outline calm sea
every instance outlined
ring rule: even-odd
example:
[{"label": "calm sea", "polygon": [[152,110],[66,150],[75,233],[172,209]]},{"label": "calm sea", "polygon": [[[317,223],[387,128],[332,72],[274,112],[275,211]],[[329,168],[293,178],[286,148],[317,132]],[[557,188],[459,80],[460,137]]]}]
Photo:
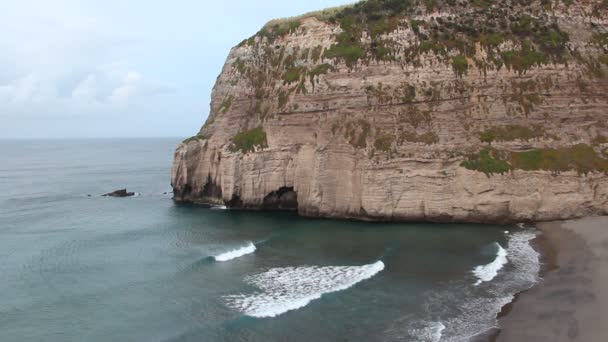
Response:
[{"label": "calm sea", "polygon": [[[410,341],[464,341],[495,326],[496,313],[517,292],[526,289],[538,279],[539,256],[528,244],[536,232],[525,228],[476,225],[420,224],[378,224],[346,221],[305,219],[289,213],[252,213],[174,204],[170,194],[170,171],[173,153],[180,139],[137,139],[129,140],[0,141],[0,341]],[[102,193],[122,188],[139,193],[136,197],[121,199],[100,197]]]}]

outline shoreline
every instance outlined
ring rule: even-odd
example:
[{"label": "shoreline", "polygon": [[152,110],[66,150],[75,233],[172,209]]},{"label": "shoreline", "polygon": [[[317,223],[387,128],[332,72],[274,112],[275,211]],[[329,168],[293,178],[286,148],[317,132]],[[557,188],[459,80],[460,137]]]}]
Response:
[{"label": "shoreline", "polygon": [[531,288],[514,295],[514,299],[502,308],[497,317],[500,327],[488,334],[488,340],[494,342],[547,341],[555,342],[566,341],[595,341],[608,339],[608,327],[601,322],[602,313],[608,313],[608,295],[603,293],[608,286],[608,270],[602,269],[602,262],[608,261],[608,217],[591,217],[578,220],[540,223],[536,227],[542,232],[532,242],[534,247],[540,254],[541,261],[540,281]]}]

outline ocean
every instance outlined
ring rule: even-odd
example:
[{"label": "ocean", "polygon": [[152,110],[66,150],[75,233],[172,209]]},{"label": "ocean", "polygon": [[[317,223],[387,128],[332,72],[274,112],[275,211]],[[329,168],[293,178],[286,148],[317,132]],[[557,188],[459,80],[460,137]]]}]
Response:
[{"label": "ocean", "polygon": [[[245,212],[173,203],[171,198],[170,175],[173,153],[180,139],[111,139],[103,140],[68,140],[0,141],[0,341],[342,341],[466,341],[496,326],[496,314],[519,292],[531,287],[539,279],[539,254],[529,245],[537,231],[524,226],[500,226],[467,224],[377,223],[302,218],[287,212]],[[130,198],[107,198],[99,195],[124,187],[138,194]]]}]

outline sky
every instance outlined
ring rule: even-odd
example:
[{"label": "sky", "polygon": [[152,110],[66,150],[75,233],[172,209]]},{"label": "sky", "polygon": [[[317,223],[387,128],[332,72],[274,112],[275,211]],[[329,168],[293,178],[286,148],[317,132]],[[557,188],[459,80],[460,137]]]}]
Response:
[{"label": "sky", "polygon": [[211,90],[231,47],[254,34],[270,19],[293,16],[311,11],[352,2],[348,0],[175,0],[171,1],[129,0],[0,0],[2,4],[0,14],[0,133],[0,139],[115,137],[187,137],[197,133],[208,116]]}]

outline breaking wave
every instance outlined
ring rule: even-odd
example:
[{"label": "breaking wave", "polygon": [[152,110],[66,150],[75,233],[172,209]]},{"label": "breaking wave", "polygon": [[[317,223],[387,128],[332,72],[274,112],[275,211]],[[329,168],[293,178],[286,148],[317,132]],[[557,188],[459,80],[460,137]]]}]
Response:
[{"label": "breaking wave", "polygon": [[[504,260],[501,255],[497,256],[501,263],[506,260],[506,265],[500,266],[505,269],[500,275],[500,281],[489,282],[484,288],[482,294],[479,287],[465,287],[465,293],[456,296],[448,293],[439,294],[433,299],[434,305],[429,306],[437,311],[444,306],[459,307],[459,314],[444,321],[446,326],[441,341],[446,342],[466,341],[498,327],[497,316],[503,307],[513,301],[515,294],[530,288],[539,280],[540,264],[539,254],[532,246],[530,242],[536,237],[536,232],[529,230],[513,233],[504,252],[499,250],[498,254],[504,255]],[[500,263],[495,261],[497,266]]]},{"label": "breaking wave", "polygon": [[496,243],[498,250],[495,260],[487,265],[477,266],[473,271],[478,280],[475,284],[476,287],[484,282],[488,282],[492,280],[497,276],[499,271],[506,265],[508,261],[507,257],[508,253],[500,244]]},{"label": "breaking wave", "polygon": [[511,232],[503,252],[499,249],[496,259],[503,259],[489,264],[484,268],[489,276],[490,265],[495,264],[494,269],[498,268],[498,264],[504,261],[503,256],[508,258],[494,279],[481,286],[473,286],[470,279],[455,279],[446,284],[446,289],[441,291],[429,290],[423,295],[424,299],[423,312],[403,316],[391,323],[385,331],[388,340],[409,342],[413,341],[422,342],[436,341],[447,342],[456,342],[486,340],[489,333],[498,327],[497,316],[504,306],[513,301],[515,294],[528,289],[538,282],[540,267],[539,253],[535,251],[529,242],[537,236],[534,230]]},{"label": "breaking wave", "polygon": [[447,327],[441,322],[430,322],[426,323],[424,327],[417,329],[413,329],[408,332],[416,341],[423,342],[439,342],[442,337],[442,333]]},{"label": "breaking wave", "polygon": [[226,252],[213,257],[216,261],[221,261],[219,262],[228,261],[249,254],[253,253],[256,251],[256,247],[253,243],[249,242],[248,245],[243,247]]},{"label": "breaking wave", "polygon": [[360,266],[298,267],[274,268],[260,274],[246,277],[245,281],[251,285],[258,287],[261,291],[256,293],[247,295],[243,294],[228,296],[224,297],[228,306],[252,317],[274,317],[290,311],[304,307],[312,301],[320,298],[324,294],[345,290],[364,280],[369,279],[384,269],[385,265],[381,260],[372,264]]}]

